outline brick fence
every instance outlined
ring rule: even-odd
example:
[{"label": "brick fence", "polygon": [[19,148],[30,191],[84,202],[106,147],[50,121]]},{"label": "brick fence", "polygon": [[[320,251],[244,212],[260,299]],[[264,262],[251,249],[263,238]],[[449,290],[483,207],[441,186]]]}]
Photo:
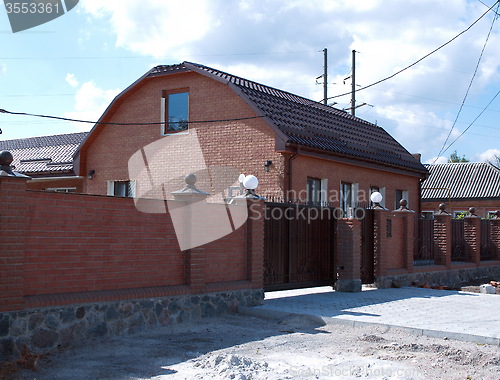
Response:
[{"label": "brick fence", "polygon": [[[232,310],[243,304],[247,306],[258,304],[263,300],[263,221],[252,217],[231,233],[213,242],[181,252],[170,213],[152,214],[140,212],[135,207],[133,199],[114,197],[27,191],[25,178],[0,177],[0,277],[0,354],[13,354],[24,344],[44,349],[99,335],[114,334],[135,330],[140,326],[147,328]],[[263,205],[258,201],[247,211],[260,213]],[[227,213],[237,206],[227,205]],[[221,206],[206,204],[207,208]]]},{"label": "brick fence", "polygon": [[387,210],[375,210],[375,217],[374,229],[375,273],[377,287],[403,286],[415,283],[426,284],[430,286],[445,286],[456,288],[464,285],[468,282],[486,278],[495,279],[500,279],[500,219],[492,219],[488,221],[491,227],[489,240],[492,247],[493,256],[486,260],[481,260],[481,219],[477,217],[466,217],[464,221],[465,241],[465,261],[452,261],[452,216],[445,213],[435,215],[433,231],[433,247],[434,251],[433,264],[423,265],[414,265],[414,256],[417,249],[419,235],[416,222],[418,217],[414,212],[407,210],[397,210],[391,212]]},{"label": "brick fence", "polygon": [[[250,216],[243,225],[221,239],[181,252],[170,213],[150,214],[137,211],[133,199],[102,196],[26,191],[26,180],[13,177],[0,177],[0,357],[17,353],[24,344],[36,350],[48,350],[60,345],[80,343],[106,335],[114,335],[235,311],[239,305],[258,305],[263,299],[264,206],[262,201],[248,201],[247,209]],[[490,221],[493,256],[487,261],[481,261],[480,250],[481,222],[473,217],[465,219],[465,244],[466,262],[451,261],[451,215],[436,214],[434,225],[434,265],[413,265],[418,236],[416,214],[408,210],[374,210],[373,241],[374,275],[378,287],[409,285],[414,282],[451,286],[455,286],[475,278],[500,276],[500,219]],[[361,291],[360,269],[363,258],[363,222],[355,219],[341,219],[336,223],[335,258],[337,277],[336,290]],[[225,205],[224,215],[231,215],[233,205]],[[207,203],[204,207],[221,207]]]}]

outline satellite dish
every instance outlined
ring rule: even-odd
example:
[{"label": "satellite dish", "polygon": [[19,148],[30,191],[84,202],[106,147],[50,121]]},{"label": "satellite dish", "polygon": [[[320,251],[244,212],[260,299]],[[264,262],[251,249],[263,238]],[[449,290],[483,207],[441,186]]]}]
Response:
[{"label": "satellite dish", "polygon": [[243,182],[245,178],[245,175],[244,174],[240,174],[238,178],[238,180],[240,183],[244,183]]}]

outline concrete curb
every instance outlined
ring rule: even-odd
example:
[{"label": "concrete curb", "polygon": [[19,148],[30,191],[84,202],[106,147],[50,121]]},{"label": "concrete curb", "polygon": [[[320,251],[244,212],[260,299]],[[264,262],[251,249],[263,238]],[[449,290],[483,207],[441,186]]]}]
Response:
[{"label": "concrete curb", "polygon": [[352,328],[368,326],[379,326],[406,331],[415,335],[469,342],[480,344],[486,344],[500,347],[500,338],[496,338],[464,333],[449,332],[437,330],[415,328],[397,325],[371,322],[365,322],[339,318],[318,316],[314,315],[298,313],[292,313],[278,310],[266,309],[259,306],[255,307],[238,307],[238,314],[253,316],[264,319],[281,320],[293,316],[303,318],[316,323],[321,327],[327,324],[347,326]]}]

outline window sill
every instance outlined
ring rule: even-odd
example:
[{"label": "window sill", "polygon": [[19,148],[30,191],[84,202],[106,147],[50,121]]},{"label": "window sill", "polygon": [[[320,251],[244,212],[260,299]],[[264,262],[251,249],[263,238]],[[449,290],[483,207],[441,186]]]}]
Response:
[{"label": "window sill", "polygon": [[189,131],[184,131],[182,132],[168,133],[166,134],[162,133],[161,135],[164,137],[171,136],[184,135],[188,135],[189,133]]}]

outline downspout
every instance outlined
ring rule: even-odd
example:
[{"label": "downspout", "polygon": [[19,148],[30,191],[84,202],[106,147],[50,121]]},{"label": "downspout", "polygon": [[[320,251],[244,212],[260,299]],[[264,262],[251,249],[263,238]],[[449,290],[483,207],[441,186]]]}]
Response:
[{"label": "downspout", "polygon": [[288,196],[292,189],[292,166],[293,161],[299,156],[300,152],[300,148],[298,148],[296,152],[297,153],[292,154],[289,159],[288,178],[288,187],[286,197],[287,200],[288,198]]}]

